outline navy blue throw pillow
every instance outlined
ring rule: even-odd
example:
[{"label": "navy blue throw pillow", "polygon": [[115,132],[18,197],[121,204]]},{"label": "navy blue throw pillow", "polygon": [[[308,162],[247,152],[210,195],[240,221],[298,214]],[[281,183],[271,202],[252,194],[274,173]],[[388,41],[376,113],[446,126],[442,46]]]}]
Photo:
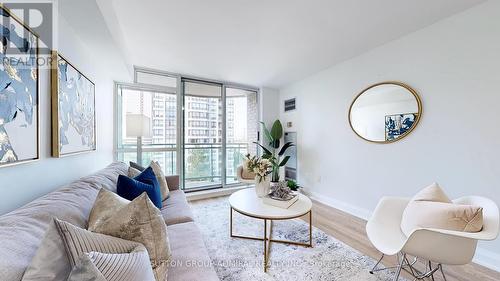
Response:
[{"label": "navy blue throw pillow", "polygon": [[130,178],[126,176],[119,175],[117,185],[117,194],[122,197],[128,200],[132,200],[139,196],[143,193],[146,192],[148,196],[154,205],[160,209],[162,206],[161,190],[157,179],[151,167],[149,167],[140,174],[134,178]]}]

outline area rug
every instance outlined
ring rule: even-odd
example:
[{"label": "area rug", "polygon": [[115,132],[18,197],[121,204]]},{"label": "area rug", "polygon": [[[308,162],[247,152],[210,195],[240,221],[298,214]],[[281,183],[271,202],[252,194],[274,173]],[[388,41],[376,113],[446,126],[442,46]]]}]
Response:
[{"label": "area rug", "polygon": [[[229,237],[229,219],[230,209],[227,196],[218,198],[196,201],[191,204],[193,209],[195,219],[202,232],[206,246],[214,267],[221,280],[250,281],[264,281],[325,280],[366,281],[392,280],[392,272],[378,272],[373,275],[368,272],[376,261],[362,254],[318,229],[313,228],[313,248],[273,243],[270,258],[270,267],[265,274],[263,270],[263,242]],[[307,242],[309,233],[308,224],[300,219],[284,221],[276,221],[273,226],[273,238]],[[259,237],[263,235],[263,221],[247,217],[234,212],[233,219],[233,228],[234,234]]]}]

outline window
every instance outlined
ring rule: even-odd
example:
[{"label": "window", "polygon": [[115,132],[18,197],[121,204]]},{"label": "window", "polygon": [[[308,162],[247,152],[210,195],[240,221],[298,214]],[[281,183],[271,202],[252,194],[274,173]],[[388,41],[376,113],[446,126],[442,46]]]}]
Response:
[{"label": "window", "polygon": [[[117,160],[126,162],[131,161],[137,162],[147,167],[151,161],[158,161],[167,175],[178,174],[177,159],[177,97],[175,93],[161,92],[162,89],[154,90],[148,87],[143,87],[132,84],[121,84],[117,83],[117,100],[116,113],[118,117],[116,131],[117,135],[116,140],[116,147],[115,151]],[[150,134],[139,138],[136,136],[127,134],[127,116],[140,115],[145,117],[150,126]],[[137,152],[139,144],[139,155]]]},{"label": "window", "polygon": [[[138,162],[146,167],[153,160],[158,161],[167,175],[178,174],[182,177],[181,188],[188,191],[209,188],[216,188],[236,184],[236,168],[241,164],[246,153],[257,154],[253,141],[257,141],[258,121],[257,91],[228,86],[222,83],[194,80],[177,75],[148,69],[135,68],[135,84],[123,83],[116,83],[116,129],[115,156],[117,160]],[[142,121],[147,120],[148,134],[142,128],[143,136],[127,135],[127,117],[140,116]]]}]

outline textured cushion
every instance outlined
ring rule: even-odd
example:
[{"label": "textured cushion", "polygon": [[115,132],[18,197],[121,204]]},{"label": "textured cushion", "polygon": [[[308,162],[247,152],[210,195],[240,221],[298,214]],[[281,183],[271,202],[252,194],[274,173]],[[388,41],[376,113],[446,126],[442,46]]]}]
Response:
[{"label": "textured cushion", "polygon": [[180,190],[175,190],[170,192],[170,196],[163,202],[163,206],[161,212],[165,221],[167,225],[195,221],[190,207],[186,199],[184,192]]},{"label": "textured cushion", "polygon": [[149,167],[136,177],[132,179],[126,176],[121,175],[118,177],[117,188],[117,194],[128,200],[132,200],[136,198],[144,192],[146,192],[150,199],[158,208],[162,208],[162,204],[161,191],[158,182],[152,168]]},{"label": "textured cushion", "polygon": [[[154,161],[152,161],[149,167],[151,167],[153,170],[160,185],[161,192],[162,196],[162,200],[165,200],[169,195],[170,190],[169,185],[163,172],[161,167],[158,162]],[[130,166],[128,170],[128,176],[130,177],[134,177],[138,176],[143,170],[147,169],[133,162],[130,162]]]},{"label": "textured cushion", "polygon": [[[26,270],[22,278],[23,281],[39,281],[66,280],[71,270],[71,266],[63,242],[59,233],[54,219],[51,218],[49,227],[37,251]],[[15,281],[19,279],[11,279]]]},{"label": "textured cushion", "polygon": [[68,281],[79,281],[83,280],[102,281],[107,281],[103,275],[95,265],[85,253],[80,259],[76,266],[74,266],[67,280]]},{"label": "textured cushion", "polygon": [[101,189],[98,194],[91,211],[89,217],[87,230],[93,231],[95,226],[105,221],[115,214],[118,209],[130,203],[130,201],[112,192],[105,189]]},{"label": "textured cushion", "polygon": [[77,227],[66,222],[55,219],[55,223],[60,236],[64,244],[68,259],[72,266],[76,265],[77,262],[82,254],[93,252],[93,251],[105,253],[128,253],[145,250],[143,245],[139,243],[118,238],[107,235],[96,233]]},{"label": "textured cushion", "polygon": [[[137,176],[141,173],[141,170],[139,170],[133,167],[129,167],[128,170],[128,176],[132,178],[136,177]],[[142,171],[144,171],[143,169]]]},{"label": "textured cushion", "polygon": [[[100,278],[104,277],[106,281],[137,280],[152,280],[154,279],[152,270],[147,252],[143,245],[139,243],[88,231],[77,227],[65,222],[55,219],[55,223],[65,247],[68,259],[73,268],[69,279],[77,280],[83,269],[86,274],[92,274],[85,276],[88,278],[78,280],[92,280],[91,277]],[[87,263],[91,260],[92,264]]]},{"label": "textured cushion", "polygon": [[138,164],[134,162],[130,161],[129,163],[130,167],[132,167],[140,171],[141,172],[145,170],[146,168],[141,165]]},{"label": "textured cushion", "polygon": [[150,165],[150,166],[153,170],[160,185],[161,192],[162,196],[162,200],[165,200],[169,195],[169,190],[167,182],[164,174],[161,167],[158,162],[154,161],[152,161]]},{"label": "textured cushion", "polygon": [[415,230],[421,228],[430,228],[469,232],[476,232],[481,231],[483,224],[482,208],[477,206],[467,205],[453,204],[442,190],[437,184],[433,184],[420,192],[411,199],[403,213],[401,224],[401,228],[404,234],[408,237]]},{"label": "textured cushion", "polygon": [[26,271],[22,280],[66,280],[76,262],[82,254],[94,251],[98,251],[108,253],[129,253],[129,252],[145,250],[144,246],[138,243],[88,231],[68,223],[52,218],[52,222],[35,256]]},{"label": "textured cushion", "polygon": [[201,280],[206,281],[218,281],[219,279],[216,273],[212,267],[210,258],[204,244],[202,236],[198,228],[194,222],[189,222],[172,225],[168,227],[169,236],[172,247],[172,260],[169,269],[169,281]]},{"label": "textured cushion", "polygon": [[144,245],[148,251],[156,280],[161,281],[166,280],[169,259],[171,255],[170,252],[169,239],[167,233],[166,225],[159,210],[152,204],[145,192],[130,203],[116,211],[109,219],[94,226],[94,231],[100,233],[117,237],[127,240],[135,241]]},{"label": "textured cushion", "polygon": [[147,252],[143,247],[143,250],[131,253],[117,254],[111,254],[95,252],[86,253],[81,256],[72,270],[68,279],[70,281],[92,280],[99,281],[135,281],[139,280],[150,281],[155,280],[151,267]]}]

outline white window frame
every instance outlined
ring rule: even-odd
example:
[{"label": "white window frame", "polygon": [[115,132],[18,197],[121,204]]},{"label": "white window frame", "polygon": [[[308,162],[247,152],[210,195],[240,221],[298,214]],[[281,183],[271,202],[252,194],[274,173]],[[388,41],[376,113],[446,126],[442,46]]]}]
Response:
[{"label": "white window frame", "polygon": [[[176,148],[143,148],[141,152],[161,152],[176,151],[177,158],[176,165],[176,172],[180,177],[181,183],[184,183],[184,151],[183,147],[184,131],[184,105],[183,80],[189,80],[208,83],[209,84],[218,84],[222,86],[222,103],[223,115],[222,126],[223,130],[222,139],[222,159],[224,159],[221,172],[222,181],[220,186],[215,187],[220,188],[232,187],[242,185],[238,183],[226,184],[226,101],[226,89],[231,88],[254,92],[256,93],[257,103],[260,103],[260,90],[256,87],[230,82],[209,79],[175,73],[143,67],[134,66],[134,83],[118,82],[115,81],[114,94],[114,145],[114,160],[118,160],[118,153],[131,152],[137,152],[137,149],[121,148],[118,142],[122,126],[120,112],[121,114],[121,106],[118,96],[120,88],[148,91],[169,94],[175,94],[177,98],[177,113],[176,136]],[[177,79],[176,87],[169,87],[138,83],[137,80],[138,72],[171,77]],[[191,189],[185,191],[187,192],[196,191],[214,188],[208,187],[209,188]],[[258,104],[257,115],[260,116],[260,107]],[[258,132],[261,128],[257,122]],[[260,118],[256,118],[258,123]]]}]

